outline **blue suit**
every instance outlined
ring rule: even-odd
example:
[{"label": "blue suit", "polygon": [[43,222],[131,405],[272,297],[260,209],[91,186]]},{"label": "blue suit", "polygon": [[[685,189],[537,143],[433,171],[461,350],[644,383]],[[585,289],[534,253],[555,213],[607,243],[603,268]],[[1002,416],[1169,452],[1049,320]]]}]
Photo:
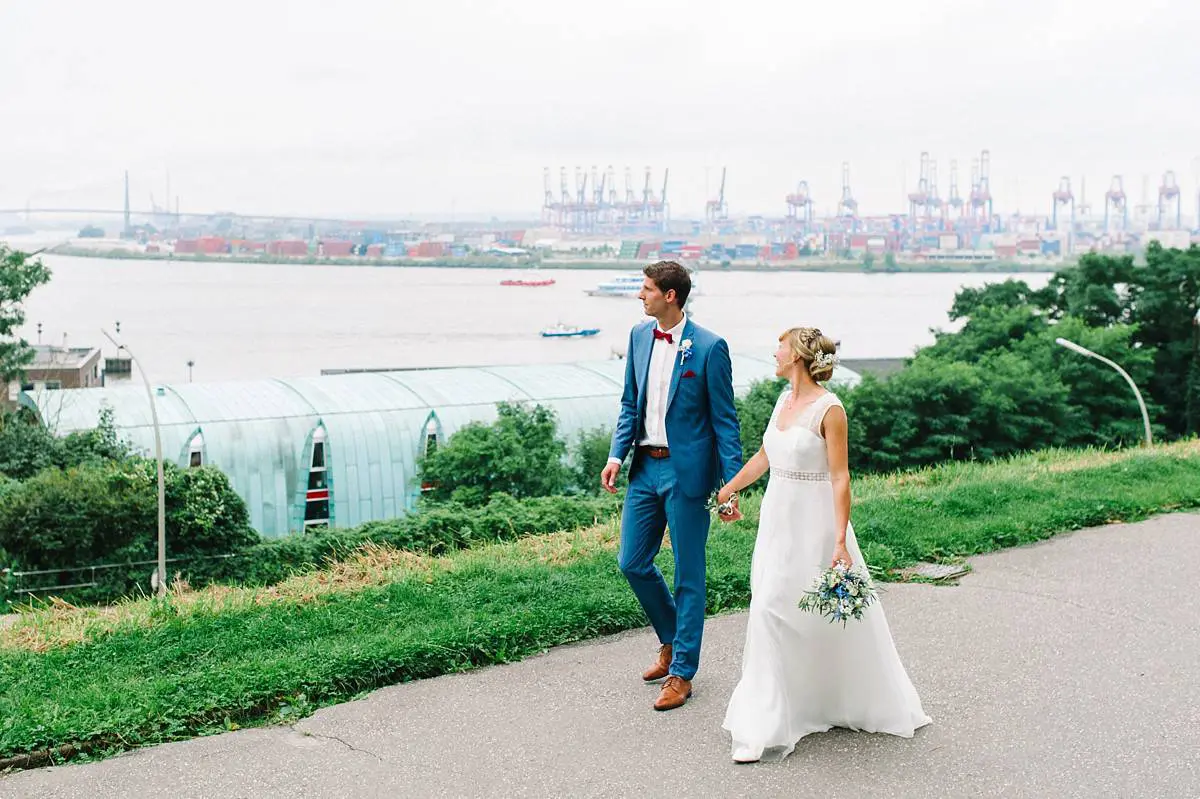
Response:
[{"label": "blue suit", "polygon": [[[691,681],[698,667],[706,603],[706,545],[711,517],[706,507],[707,498],[723,483],[732,479],[742,467],[740,434],[734,399],[730,357],[726,341],[688,319],[683,329],[669,387],[665,422],[670,458],[658,459],[635,453],[629,472],[629,485],[623,511],[618,562],[662,643],[674,646],[670,673]],[[620,413],[609,456],[623,461],[644,434],[648,377],[656,323],[653,319],[632,329],[626,359],[627,366]],[[675,564],[674,594],[653,562],[660,549],[664,528],[669,528]]]}]

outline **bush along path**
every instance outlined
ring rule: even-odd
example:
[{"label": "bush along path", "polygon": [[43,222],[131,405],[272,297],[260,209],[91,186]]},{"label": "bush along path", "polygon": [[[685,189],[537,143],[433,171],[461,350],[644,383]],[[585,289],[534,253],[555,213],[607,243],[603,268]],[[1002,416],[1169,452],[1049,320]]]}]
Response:
[{"label": "bush along path", "polygon": [[[518,659],[548,647],[644,625],[644,616],[615,566],[616,521],[583,530],[536,536],[431,557],[369,544],[329,568],[298,575],[268,589],[212,586],[201,591],[180,590],[163,600],[140,600],[105,609],[48,608],[28,614],[0,634],[0,768],[30,768],[82,753],[93,756],[255,724],[294,720],[324,704],[347,700],[374,687]],[[1200,505],[1200,442],[1118,452],[1047,452],[988,465],[958,464],[908,474],[857,481],[854,520],[866,557],[879,569],[894,569],[921,560],[947,560],[1042,539],[1063,531]],[[709,548],[708,610],[714,613],[746,606],[757,501],[750,497],[746,522],[714,528]],[[670,552],[664,552],[660,564],[670,573]]]}]

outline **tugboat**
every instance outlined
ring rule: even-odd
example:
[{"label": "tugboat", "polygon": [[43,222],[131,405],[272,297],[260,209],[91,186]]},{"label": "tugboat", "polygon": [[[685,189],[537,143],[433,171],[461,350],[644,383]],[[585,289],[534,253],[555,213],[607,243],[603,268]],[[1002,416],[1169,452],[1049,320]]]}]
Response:
[{"label": "tugboat", "polygon": [[560,322],[553,326],[546,328],[541,331],[541,336],[545,338],[559,338],[588,337],[597,335],[601,330],[598,328],[581,328],[574,326],[569,326]]}]

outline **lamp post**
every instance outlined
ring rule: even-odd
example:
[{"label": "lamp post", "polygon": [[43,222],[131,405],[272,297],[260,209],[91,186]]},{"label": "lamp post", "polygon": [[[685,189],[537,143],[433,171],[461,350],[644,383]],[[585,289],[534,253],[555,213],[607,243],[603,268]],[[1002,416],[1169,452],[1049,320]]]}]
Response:
[{"label": "lamp post", "polygon": [[1140,408],[1144,425],[1145,444],[1148,446],[1152,444],[1152,438],[1151,427],[1147,409],[1140,391],[1128,373],[1113,361],[1087,349],[1069,340],[1060,337],[1055,340],[1057,344],[1084,356],[1092,358],[1106,364],[1118,372],[1125,380],[1133,390]]},{"label": "lamp post", "polygon": [[1197,302],[1197,310],[1193,318],[1193,346],[1192,361],[1188,376],[1187,397],[1187,433],[1192,434],[1200,432],[1200,298]]},{"label": "lamp post", "polygon": [[149,382],[145,372],[133,353],[106,331],[100,331],[117,347],[118,351],[123,350],[129,355],[131,361],[136,365],[144,383],[151,412],[155,441],[155,453],[157,469],[157,487],[158,503],[157,526],[157,568],[153,587],[160,597],[165,595],[167,587],[166,576],[165,496],[165,486],[161,436],[155,399]]}]

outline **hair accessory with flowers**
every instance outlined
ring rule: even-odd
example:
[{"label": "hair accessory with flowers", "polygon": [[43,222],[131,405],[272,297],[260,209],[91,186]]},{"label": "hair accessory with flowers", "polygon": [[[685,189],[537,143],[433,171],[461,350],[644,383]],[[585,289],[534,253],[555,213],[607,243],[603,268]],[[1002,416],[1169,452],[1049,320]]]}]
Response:
[{"label": "hair accessory with flowers", "polygon": [[831,353],[818,350],[814,355],[813,363],[820,369],[830,368],[839,362],[839,358],[835,353]]}]

